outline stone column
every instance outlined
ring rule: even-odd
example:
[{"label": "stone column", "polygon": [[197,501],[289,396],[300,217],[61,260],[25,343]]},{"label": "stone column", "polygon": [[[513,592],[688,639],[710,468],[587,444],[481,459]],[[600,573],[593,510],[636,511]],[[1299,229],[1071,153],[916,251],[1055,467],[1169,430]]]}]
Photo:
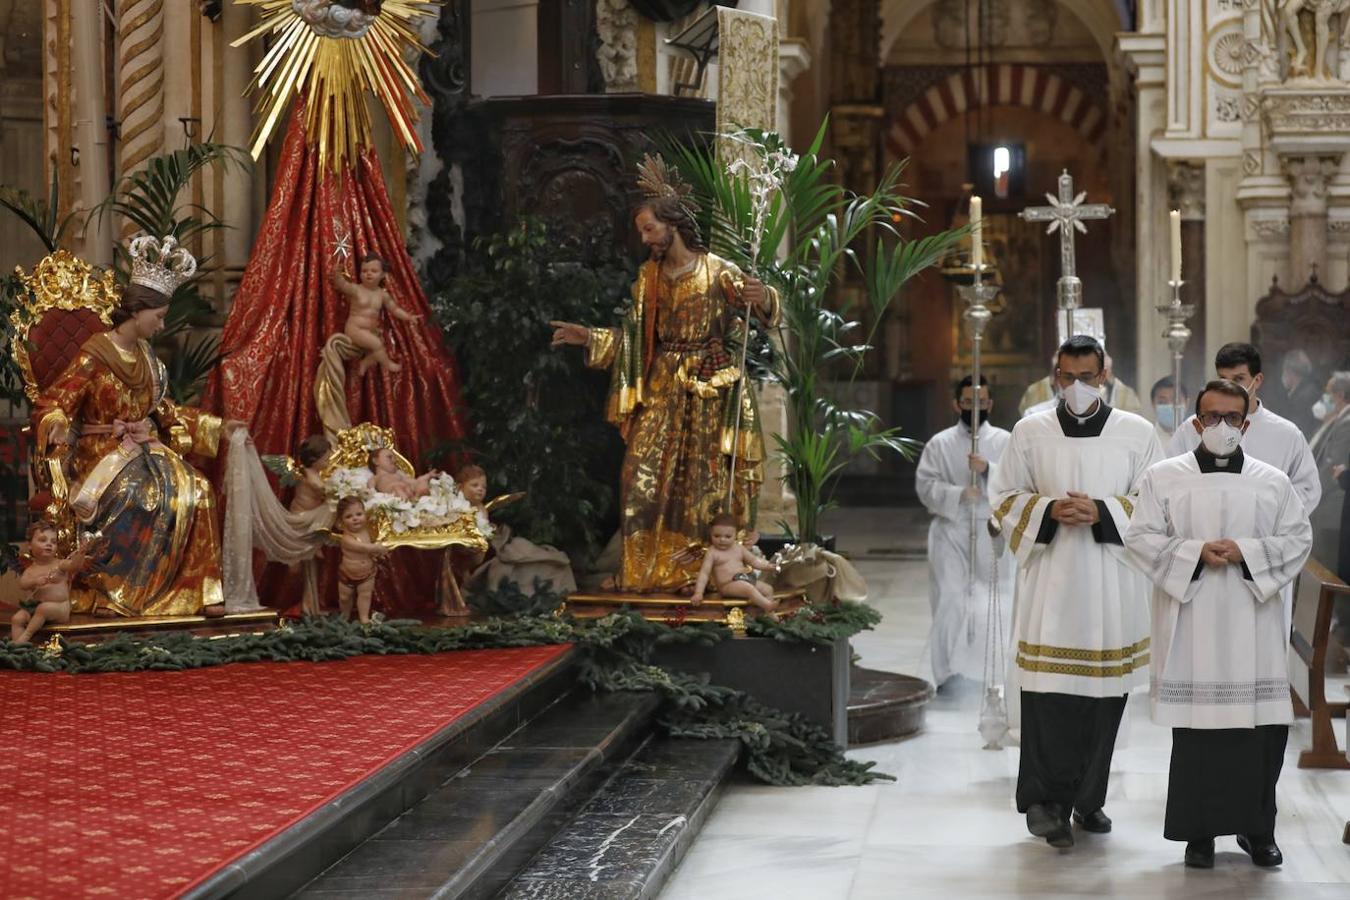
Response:
[{"label": "stone column", "polygon": [[[1155,310],[1165,288],[1167,266],[1166,223],[1166,174],[1162,161],[1152,148],[1152,139],[1165,130],[1167,122],[1167,102],[1165,94],[1166,38],[1163,33],[1151,31],[1147,33],[1123,34],[1117,38],[1117,49],[1129,74],[1136,97],[1135,162],[1137,168],[1135,233],[1136,237],[1136,330],[1135,339],[1138,380],[1142,389],[1171,370],[1171,364],[1166,347],[1160,337],[1164,322]],[[1152,27],[1161,27],[1155,20]]]},{"label": "stone column", "polygon": [[[74,0],[72,14],[74,57],[82,62],[74,68],[75,100],[73,131],[74,146],[78,149],[78,206],[84,210],[91,210],[106,198],[109,192],[109,162],[110,144],[106,121],[107,109],[103,78],[104,40],[101,0]],[[92,264],[107,265],[112,263],[112,231],[108,217],[91,216],[83,236],[80,255]]]},{"label": "stone column", "polygon": [[117,104],[121,143],[117,169],[119,175],[135,171],[150,158],[164,151],[164,21],[163,0],[126,0],[118,9],[118,37]]},{"label": "stone column", "polygon": [[1339,158],[1309,155],[1287,159],[1284,164],[1290,179],[1292,198],[1289,210],[1291,288],[1296,289],[1304,285],[1315,272],[1325,273],[1328,217],[1328,187],[1330,178],[1338,170]]},{"label": "stone column", "polygon": [[[790,37],[780,40],[779,57],[779,88],[778,107],[776,116],[778,132],[790,145],[792,141],[790,112],[793,98],[792,85],[796,78],[810,68],[812,61],[812,55],[804,40],[799,38]],[[780,30],[786,26],[781,20],[779,24]]]},{"label": "stone column", "polygon": [[835,0],[831,10],[830,98],[831,128],[829,138],[833,154],[838,162],[838,177],[845,186],[860,192],[870,191],[876,186],[880,131],[884,112],[879,103],[880,8],[878,0]]}]

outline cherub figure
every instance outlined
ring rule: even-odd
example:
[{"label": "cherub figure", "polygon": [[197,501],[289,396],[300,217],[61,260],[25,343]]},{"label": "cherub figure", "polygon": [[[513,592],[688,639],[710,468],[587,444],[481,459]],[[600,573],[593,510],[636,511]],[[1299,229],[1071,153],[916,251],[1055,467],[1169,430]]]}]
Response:
[{"label": "cherub figure", "polygon": [[337,536],[342,552],[339,568],[339,608],[342,619],[349,619],[354,605],[360,624],[369,623],[377,561],[389,553],[389,548],[374,542],[366,522],[364,503],[358,497],[347,497],[339,502],[336,513],[338,528]]},{"label": "cherub figure", "polygon": [[295,491],[289,506],[290,512],[306,512],[322,506],[326,501],[322,470],[329,460],[331,453],[331,443],[322,435],[312,435],[303,442],[296,453],[300,468],[299,479],[295,484]]},{"label": "cherub figure", "polygon": [[777,567],[758,556],[736,540],[736,518],[729,514],[721,514],[713,518],[709,528],[710,546],[707,550],[691,598],[691,605],[697,606],[702,603],[706,587],[711,579],[721,597],[748,600],[770,613],[778,607],[771,587],[758,581],[755,571],[776,571]]},{"label": "cherub figure", "polygon": [[478,465],[470,464],[459,469],[455,474],[455,479],[458,486],[465,499],[478,511],[486,511],[487,479],[485,470]]},{"label": "cherub figure", "polygon": [[63,560],[57,555],[58,533],[52,522],[40,521],[31,525],[27,535],[32,562],[20,577],[20,588],[30,593],[11,618],[11,641],[16,644],[26,644],[47,623],[67,623],[71,614],[69,587],[71,577],[85,567],[87,556],[84,548],[78,548]]},{"label": "cherub figure", "polygon": [[430,492],[430,480],[440,473],[435,469],[415,478],[409,476],[400,469],[391,449],[381,448],[371,452],[369,456],[369,466],[374,474],[372,485],[376,491],[393,495],[411,501],[424,497]]},{"label": "cherub figure", "polygon": [[343,333],[365,352],[358,368],[358,378],[364,376],[371,366],[378,363],[386,372],[398,372],[403,367],[390,359],[381,335],[380,312],[387,308],[392,316],[402,321],[412,321],[421,318],[400,307],[384,287],[386,272],[385,264],[382,258],[371,253],[361,257],[359,283],[351,282],[336,266],[332,271],[332,283],[337,290],[348,297],[350,307]]}]

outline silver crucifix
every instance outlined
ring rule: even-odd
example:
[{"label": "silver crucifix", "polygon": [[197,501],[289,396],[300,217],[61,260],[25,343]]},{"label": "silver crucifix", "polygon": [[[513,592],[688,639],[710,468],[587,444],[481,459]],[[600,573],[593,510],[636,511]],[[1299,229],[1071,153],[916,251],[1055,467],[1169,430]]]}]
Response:
[{"label": "silver crucifix", "polygon": [[1065,169],[1058,180],[1058,197],[1046,193],[1049,206],[1025,208],[1019,215],[1026,222],[1049,222],[1046,233],[1053,234],[1058,230],[1060,237],[1061,261],[1061,276],[1057,283],[1058,308],[1064,313],[1067,335],[1073,336],[1073,312],[1081,305],[1082,285],[1076,274],[1074,232],[1088,233],[1083,220],[1104,220],[1114,213],[1114,209],[1107,204],[1084,204],[1085,192],[1074,194],[1072,177]]}]

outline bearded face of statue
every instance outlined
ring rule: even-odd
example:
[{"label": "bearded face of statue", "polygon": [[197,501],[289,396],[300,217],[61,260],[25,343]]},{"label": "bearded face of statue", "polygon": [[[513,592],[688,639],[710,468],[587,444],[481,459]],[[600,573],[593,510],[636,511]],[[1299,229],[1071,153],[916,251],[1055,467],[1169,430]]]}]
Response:
[{"label": "bearded face of statue", "polygon": [[661,221],[650,208],[644,207],[636,214],[635,223],[644,244],[649,250],[652,259],[658,262],[664,260],[677,237],[677,232],[674,227]]}]

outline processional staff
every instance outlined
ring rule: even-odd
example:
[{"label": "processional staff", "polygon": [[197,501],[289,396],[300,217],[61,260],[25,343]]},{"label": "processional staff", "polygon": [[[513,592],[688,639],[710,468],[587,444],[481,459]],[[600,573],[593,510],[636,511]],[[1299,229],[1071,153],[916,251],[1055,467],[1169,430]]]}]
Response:
[{"label": "processional staff", "polygon": [[1192,334],[1186,322],[1195,313],[1195,305],[1181,303],[1180,290],[1184,283],[1181,278],[1182,255],[1181,248],[1181,219],[1179,210],[1172,210],[1170,214],[1171,268],[1168,285],[1171,289],[1171,299],[1155,308],[1167,317],[1167,323],[1163,335],[1172,354],[1173,396],[1174,422],[1178,427],[1183,420],[1184,411],[1182,400],[1182,364],[1184,349]]},{"label": "processional staff", "polygon": [[1046,234],[1060,233],[1061,275],[1057,283],[1057,306],[1064,316],[1066,336],[1074,336],[1073,320],[1075,311],[1082,303],[1082,284],[1076,273],[1074,231],[1085,234],[1087,230],[1083,220],[1104,220],[1115,212],[1108,204],[1084,204],[1086,192],[1074,194],[1072,177],[1065,168],[1058,180],[1058,197],[1046,193],[1049,206],[1025,208],[1019,215],[1026,222],[1049,222]]},{"label": "processional staff", "polygon": [[[982,239],[982,199],[977,196],[971,198],[970,217],[972,244],[972,284],[958,288],[968,307],[963,316],[969,328],[972,345],[972,389],[971,456],[978,455],[982,408],[981,397],[982,341],[985,329],[992,317],[988,304],[998,293],[998,287],[984,283],[985,266]],[[998,551],[991,554],[990,589],[986,617],[986,640],[984,673],[985,693],[979,717],[979,732],[985,740],[985,749],[1001,749],[1003,740],[1009,729],[1006,705],[998,680],[1003,670],[1003,642],[1001,604],[998,591]],[[972,505],[969,538],[969,569],[967,575],[967,603],[972,602],[976,568],[979,558],[976,513]],[[972,466],[970,474],[972,487],[979,489],[979,475]]]},{"label": "processional staff", "polygon": [[[985,268],[982,241],[982,199],[975,195],[970,202],[970,221],[972,241],[972,260],[973,280],[971,285],[958,288],[968,306],[963,316],[969,327],[972,343],[972,393],[973,403],[971,427],[971,455],[978,455],[979,440],[978,436],[981,422],[980,393],[982,340],[985,329],[992,316],[987,304],[998,292],[998,288],[984,284]],[[971,470],[971,487],[978,487],[978,473]]]}]

